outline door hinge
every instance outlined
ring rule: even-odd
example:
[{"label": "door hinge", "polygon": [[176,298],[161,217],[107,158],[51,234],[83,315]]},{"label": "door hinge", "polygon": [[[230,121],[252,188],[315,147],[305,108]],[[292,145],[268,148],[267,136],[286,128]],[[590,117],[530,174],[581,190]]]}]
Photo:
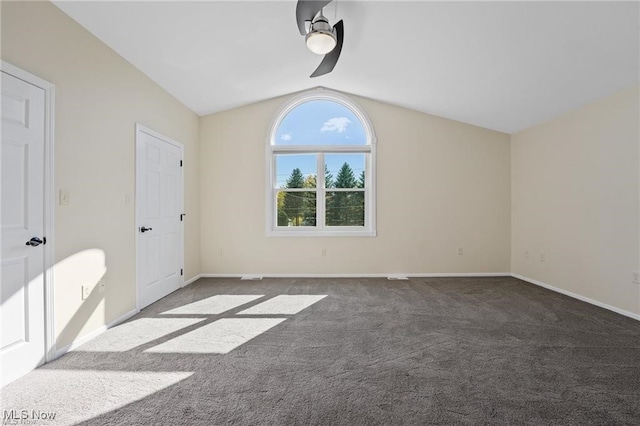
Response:
[{"label": "door hinge", "polygon": [[181,277],[183,274],[183,269],[181,269],[180,271]]},{"label": "door hinge", "polygon": [[183,167],[183,162],[184,161],[180,160],[180,167]]}]

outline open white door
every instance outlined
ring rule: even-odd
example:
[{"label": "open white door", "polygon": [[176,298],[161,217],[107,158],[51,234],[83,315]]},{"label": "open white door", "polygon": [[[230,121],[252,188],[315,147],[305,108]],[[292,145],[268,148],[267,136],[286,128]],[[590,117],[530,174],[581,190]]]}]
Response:
[{"label": "open white door", "polygon": [[1,323],[0,376],[1,384],[4,385],[27,373],[45,362],[46,349],[45,340],[44,244],[44,161],[45,139],[45,90],[17,78],[3,71],[1,83],[2,90],[1,175],[1,262],[0,311]]},{"label": "open white door", "polygon": [[138,309],[143,308],[181,287],[183,283],[183,200],[182,145],[157,133],[138,125],[136,129],[136,195],[137,229]]}]

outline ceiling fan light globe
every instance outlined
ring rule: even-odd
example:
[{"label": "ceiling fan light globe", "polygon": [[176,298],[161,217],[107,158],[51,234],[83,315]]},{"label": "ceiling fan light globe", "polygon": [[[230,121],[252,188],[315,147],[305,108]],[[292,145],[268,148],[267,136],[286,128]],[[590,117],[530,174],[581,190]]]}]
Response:
[{"label": "ceiling fan light globe", "polygon": [[306,37],[306,42],[307,46],[312,52],[320,55],[324,55],[332,51],[336,47],[337,41],[335,36],[332,31],[317,30],[309,32]]}]

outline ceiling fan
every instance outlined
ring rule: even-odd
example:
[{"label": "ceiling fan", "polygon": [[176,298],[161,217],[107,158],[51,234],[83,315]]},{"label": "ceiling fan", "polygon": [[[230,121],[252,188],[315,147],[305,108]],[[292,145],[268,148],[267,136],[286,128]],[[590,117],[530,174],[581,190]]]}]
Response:
[{"label": "ceiling fan", "polygon": [[343,43],[344,34],[343,21],[339,20],[332,28],[327,19],[322,13],[322,9],[333,0],[298,0],[296,11],[297,24],[301,35],[305,36],[305,40],[308,48],[314,53],[324,55],[323,59],[317,68],[311,75],[312,78],[327,74],[333,70],[337,62],[340,55]]}]

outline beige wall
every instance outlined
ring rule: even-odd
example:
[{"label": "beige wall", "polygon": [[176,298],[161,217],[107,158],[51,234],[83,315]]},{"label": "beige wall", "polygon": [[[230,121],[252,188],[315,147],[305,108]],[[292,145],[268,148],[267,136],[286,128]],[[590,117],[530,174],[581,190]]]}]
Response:
[{"label": "beige wall", "polygon": [[[639,175],[639,100],[637,87],[616,94],[512,136],[512,272],[635,314],[640,314],[640,285],[631,282],[631,272],[639,268]],[[540,253],[545,253],[545,262],[540,261]]]},{"label": "beige wall", "polygon": [[[56,207],[55,239],[55,325],[58,349],[87,333],[135,309],[135,212],[133,203],[125,205],[126,194],[133,196],[135,184],[135,122],[140,123],[185,144],[185,203],[187,216],[185,239],[186,279],[199,274],[199,235],[198,117],[49,2],[2,2],[2,59],[53,83],[56,87],[55,152],[55,187],[70,190],[71,204]],[[101,295],[96,289],[86,301],[81,301],[81,285],[96,283],[102,263],[101,250],[105,257],[107,292]]]},{"label": "beige wall", "polygon": [[[200,118],[202,235],[201,246],[202,272],[220,274],[362,274],[391,273],[467,273],[510,272],[510,139],[508,135],[356,97],[372,121],[378,140],[377,177],[378,182],[377,237],[324,237],[306,238],[265,236],[265,141],[275,115],[289,97],[275,99]],[[464,247],[464,256],[457,256],[457,247]],[[326,256],[321,256],[322,248],[326,248]]]}]

